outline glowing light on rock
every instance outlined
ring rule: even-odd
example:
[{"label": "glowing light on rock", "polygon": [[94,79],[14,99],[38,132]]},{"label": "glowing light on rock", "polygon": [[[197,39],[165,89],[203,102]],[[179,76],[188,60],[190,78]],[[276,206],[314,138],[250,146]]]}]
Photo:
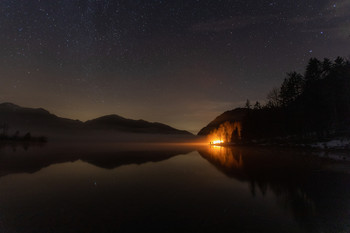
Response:
[{"label": "glowing light on rock", "polygon": [[238,122],[233,122],[235,123],[230,122],[226,122],[222,123],[218,128],[213,130],[208,136],[208,141],[213,145],[217,145],[225,143],[230,143],[234,140],[240,139],[241,135],[241,124]]}]

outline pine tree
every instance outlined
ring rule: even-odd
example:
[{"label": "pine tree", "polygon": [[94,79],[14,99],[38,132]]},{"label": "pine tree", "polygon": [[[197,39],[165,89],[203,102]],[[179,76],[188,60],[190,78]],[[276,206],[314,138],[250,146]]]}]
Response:
[{"label": "pine tree", "polygon": [[245,108],[250,109],[251,109],[251,105],[249,99],[247,99],[245,106]]}]

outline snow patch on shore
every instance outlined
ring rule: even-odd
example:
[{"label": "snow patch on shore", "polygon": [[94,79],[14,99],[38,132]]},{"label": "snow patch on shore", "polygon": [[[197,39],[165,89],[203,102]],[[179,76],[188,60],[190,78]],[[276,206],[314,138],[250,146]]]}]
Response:
[{"label": "snow patch on shore", "polygon": [[329,141],[323,142],[319,142],[311,144],[312,149],[313,148],[320,149],[350,149],[350,139],[348,138],[343,138],[339,139],[334,139]]}]

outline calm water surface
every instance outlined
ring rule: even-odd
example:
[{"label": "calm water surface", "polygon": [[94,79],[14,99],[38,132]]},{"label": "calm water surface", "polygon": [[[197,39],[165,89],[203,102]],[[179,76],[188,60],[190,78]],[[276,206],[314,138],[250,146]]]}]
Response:
[{"label": "calm water surface", "polygon": [[349,163],[345,161],[338,162],[327,158],[321,158],[308,152],[251,148],[236,148],[197,146],[165,145],[63,145],[49,144],[43,147],[9,146],[0,148],[0,232],[173,232],[328,232],[337,233],[350,232],[350,174]]}]

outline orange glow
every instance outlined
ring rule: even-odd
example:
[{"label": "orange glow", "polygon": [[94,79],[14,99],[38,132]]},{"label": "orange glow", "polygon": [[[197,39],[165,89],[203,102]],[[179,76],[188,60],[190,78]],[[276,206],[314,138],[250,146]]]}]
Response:
[{"label": "orange glow", "polygon": [[214,145],[209,147],[205,154],[205,157],[211,161],[212,161],[220,165],[220,166],[232,169],[233,168],[242,168],[243,166],[243,161],[241,152],[231,147],[227,147],[217,146]]},{"label": "orange glow", "polygon": [[208,137],[210,144],[216,144],[228,143],[232,142],[232,137],[234,137],[234,139],[240,139],[241,135],[241,126],[240,122],[231,122],[227,121],[222,124],[216,129],[212,130]]},{"label": "orange glow", "polygon": [[215,140],[210,143],[212,144],[220,144],[225,142],[221,140],[220,140]]}]

